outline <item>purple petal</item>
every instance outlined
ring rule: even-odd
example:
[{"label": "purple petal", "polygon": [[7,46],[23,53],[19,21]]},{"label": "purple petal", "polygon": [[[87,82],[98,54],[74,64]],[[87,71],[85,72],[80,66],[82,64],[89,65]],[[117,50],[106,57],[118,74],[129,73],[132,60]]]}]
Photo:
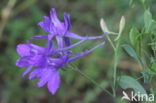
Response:
[{"label": "purple petal", "polygon": [[55,35],[49,34],[48,36],[48,40],[52,40],[52,39],[54,36]]},{"label": "purple petal", "polygon": [[46,35],[39,35],[31,37],[35,39],[39,39],[43,38],[47,39],[49,37]]},{"label": "purple petal", "polygon": [[55,71],[53,71],[51,76],[48,82],[48,89],[50,93],[55,94],[58,89],[60,85],[60,80],[59,71],[57,70]]},{"label": "purple petal", "polygon": [[30,47],[26,44],[21,44],[17,45],[17,48],[16,49],[19,55],[22,56],[29,56],[30,54]]},{"label": "purple petal", "polygon": [[58,36],[57,35],[56,40],[57,40],[58,48],[63,48],[64,46],[63,38]]},{"label": "purple petal", "polygon": [[69,56],[63,56],[59,58],[48,58],[48,64],[51,66],[55,68],[59,68],[63,66],[67,63],[68,57]]},{"label": "purple petal", "polygon": [[24,71],[22,76],[24,76],[31,71],[32,67],[33,66],[30,66]]},{"label": "purple petal", "polygon": [[61,23],[58,18],[57,15],[56,11],[53,7],[50,12],[50,17],[55,26],[58,25],[58,26],[62,24]]},{"label": "purple petal", "polygon": [[52,72],[52,68],[50,69],[43,69],[41,73],[39,74],[41,74],[40,81],[37,83],[38,87],[41,87],[45,85],[48,81],[49,79],[50,81],[52,74],[53,76]]},{"label": "purple petal", "polygon": [[93,51],[99,47],[104,45],[104,41],[103,43],[101,43],[97,45],[93,48],[84,52],[80,53],[79,52],[76,56],[75,54],[75,57],[71,57],[68,61],[69,62],[76,60],[88,54]]},{"label": "purple petal", "polygon": [[47,39],[51,40],[54,36],[55,35],[49,34],[47,35],[40,35],[34,36],[31,38],[38,39]]},{"label": "purple petal", "polygon": [[53,43],[52,38],[55,36],[51,35],[48,35],[48,39],[47,44],[48,52],[52,51],[50,50],[54,48],[51,47],[53,47]]},{"label": "purple petal", "polygon": [[16,66],[21,67],[23,67],[30,66],[29,61],[28,63],[29,57],[23,57],[21,58],[16,61]]},{"label": "purple petal", "polygon": [[37,68],[31,72],[28,78],[29,78],[29,80],[36,78],[39,78],[41,74],[42,69],[41,68]]},{"label": "purple petal", "polygon": [[38,24],[45,32],[49,33],[53,32],[51,30],[51,26],[53,26],[53,25],[49,17],[45,16],[44,15],[44,20],[38,23]]},{"label": "purple petal", "polygon": [[32,56],[29,60],[29,64],[34,66],[41,67],[46,65],[46,58],[42,55],[36,55]]},{"label": "purple petal", "polygon": [[66,31],[70,29],[71,28],[70,15],[68,13],[64,13],[64,22],[66,29]]},{"label": "purple petal", "polygon": [[29,45],[31,48],[31,53],[38,54],[44,54],[45,52],[45,48],[42,47],[31,43],[29,43]]},{"label": "purple petal", "polygon": [[70,38],[68,37],[64,37],[65,44],[66,46],[70,46],[71,44]]},{"label": "purple petal", "polygon": [[80,36],[76,34],[71,32],[67,32],[65,36],[68,37],[78,39],[88,40],[95,39],[99,39],[105,37],[103,35],[101,36],[91,36],[93,37],[89,36],[91,37],[87,36],[83,37],[84,36]]}]

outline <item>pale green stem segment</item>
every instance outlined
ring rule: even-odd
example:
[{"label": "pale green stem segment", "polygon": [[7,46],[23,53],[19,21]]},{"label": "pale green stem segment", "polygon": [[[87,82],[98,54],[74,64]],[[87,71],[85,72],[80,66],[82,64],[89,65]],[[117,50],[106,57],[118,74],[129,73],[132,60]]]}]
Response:
[{"label": "pale green stem segment", "polygon": [[118,56],[119,46],[119,42],[118,42],[114,50],[114,75],[113,76],[114,80],[113,87],[113,93],[114,99],[116,96],[116,88],[117,74],[117,68],[119,57]]},{"label": "pale green stem segment", "polygon": [[113,93],[113,97],[116,98],[116,85],[117,71],[118,57],[118,51],[119,45],[119,41],[118,39],[116,46],[110,38],[108,33],[108,36],[106,33],[106,37],[108,40],[113,49],[114,53],[114,58],[113,71],[114,69],[113,74],[113,88],[112,86]]}]

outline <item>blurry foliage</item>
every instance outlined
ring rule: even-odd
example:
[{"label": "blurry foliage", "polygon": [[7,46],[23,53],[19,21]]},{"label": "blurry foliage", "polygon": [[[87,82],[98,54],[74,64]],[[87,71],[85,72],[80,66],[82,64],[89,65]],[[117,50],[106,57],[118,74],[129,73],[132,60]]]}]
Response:
[{"label": "blurry foliage", "polygon": [[[77,73],[67,68],[65,70],[61,70],[62,83],[60,89],[56,95],[54,96],[49,93],[46,88],[38,88],[36,85],[36,80],[29,81],[21,76],[23,70],[15,66],[15,62],[18,57],[16,50],[16,45],[19,43],[24,43],[27,39],[31,40],[31,36],[38,34],[45,34],[37,25],[38,22],[42,20],[42,16],[49,15],[50,8],[56,8],[61,19],[64,11],[70,13],[73,27],[72,31],[81,35],[97,35],[102,34],[99,24],[100,18],[104,17],[109,25],[107,26],[114,30],[118,30],[118,21],[122,14],[126,19],[126,30],[125,30],[122,38],[122,42],[127,42],[128,38],[129,30],[132,26],[132,25],[137,27],[132,28],[130,32],[130,42],[134,48],[138,48],[139,43],[134,41],[140,40],[140,35],[141,29],[140,29],[143,24],[143,20],[145,21],[145,33],[150,34],[149,32],[153,25],[156,26],[156,22],[152,20],[152,18],[156,20],[156,14],[154,14],[156,7],[156,0],[141,0],[143,4],[144,2],[151,6],[150,10],[153,15],[151,16],[150,12],[146,11],[143,18],[143,9],[147,6],[142,7],[140,0],[39,0],[17,0],[17,1],[6,24],[2,34],[2,38],[0,41],[0,103],[92,103],[113,103],[112,99],[105,93],[100,90],[89,81]],[[73,63],[90,77],[95,80],[101,85],[109,90],[112,78],[112,68],[111,64],[112,56],[112,50],[106,42],[106,46],[99,48],[92,53],[77,61]],[[91,47],[95,42],[90,42],[85,44],[80,48],[74,48],[74,51],[84,50],[85,47]],[[121,74],[129,74],[138,75],[138,73],[134,73],[134,69],[132,70],[120,70]],[[7,5],[8,0],[0,0],[0,11]],[[156,45],[155,43],[156,39],[150,38],[152,41],[152,52],[156,53]],[[150,68],[151,70],[156,71],[156,62],[153,58],[151,61],[153,63]],[[142,44],[145,49],[149,49],[147,45],[150,42],[146,42]],[[126,54],[122,54],[122,58],[127,58]],[[156,30],[152,30],[152,34],[156,34]],[[118,103],[123,103],[119,98]],[[154,80],[153,81],[154,87],[156,84]],[[1,28],[2,21],[0,21],[0,26]],[[139,50],[139,48],[137,52],[138,54]],[[156,35],[152,36],[156,37]],[[149,40],[147,37],[147,41]]]}]

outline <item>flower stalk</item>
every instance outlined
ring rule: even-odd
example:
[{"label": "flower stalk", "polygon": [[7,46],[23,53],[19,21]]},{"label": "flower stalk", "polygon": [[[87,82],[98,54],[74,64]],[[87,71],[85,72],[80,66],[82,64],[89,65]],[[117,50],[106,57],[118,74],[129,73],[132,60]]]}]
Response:
[{"label": "flower stalk", "polygon": [[[106,37],[108,40],[112,48],[113,48],[114,56],[113,71],[113,84],[112,88],[113,94],[114,99],[116,99],[116,90],[117,84],[116,86],[117,82],[117,67],[119,59],[119,54],[120,44],[120,40],[122,33],[123,30],[125,26],[125,20],[124,16],[122,16],[120,21],[119,28],[119,32],[117,33],[109,31],[109,29],[108,29],[106,24],[104,20],[105,19],[101,19],[100,24],[103,31],[103,32],[109,34],[107,35],[106,36]],[[114,40],[114,41],[109,37],[111,33],[112,34],[115,36],[117,36]]]}]

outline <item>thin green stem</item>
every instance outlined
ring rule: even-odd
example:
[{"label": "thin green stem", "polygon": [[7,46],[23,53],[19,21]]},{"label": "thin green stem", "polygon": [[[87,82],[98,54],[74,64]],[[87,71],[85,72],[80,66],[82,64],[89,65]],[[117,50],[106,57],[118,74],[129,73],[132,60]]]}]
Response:
[{"label": "thin green stem", "polygon": [[111,45],[115,54],[114,57],[114,68],[113,66],[114,70],[113,75],[113,81],[114,79],[112,89],[113,93],[113,97],[116,98],[116,76],[117,68],[116,70],[117,64],[116,60],[117,62],[117,55],[116,48],[113,42],[107,34],[106,37]]},{"label": "thin green stem", "polygon": [[137,80],[144,78],[144,76],[141,76],[136,79]]},{"label": "thin green stem", "polygon": [[[113,71],[114,69],[113,76],[113,89],[112,87],[113,93],[113,97],[116,98],[116,86],[117,76],[117,72],[118,58],[118,52],[120,40],[117,40],[117,42],[115,46],[113,42],[114,41],[112,41],[108,35],[106,36],[112,47],[114,51],[114,60]],[[120,35],[119,33],[118,35]]]},{"label": "thin green stem", "polygon": [[116,35],[118,35],[118,33],[113,32],[109,32],[109,34]]},{"label": "thin green stem", "polygon": [[106,92],[108,94],[111,96],[113,96],[110,92],[99,85],[96,81],[92,79],[84,73],[79,69],[76,67],[70,66],[69,64],[70,68],[71,68],[77,72],[78,72],[84,77],[90,81],[95,85]]},{"label": "thin green stem", "polygon": [[117,68],[118,60],[118,56],[117,49],[115,49],[114,54],[115,52],[114,59],[114,72],[113,79],[114,77],[113,88],[113,95],[115,99],[116,96],[116,87],[117,73]]},{"label": "thin green stem", "polygon": [[116,48],[114,44],[108,35],[106,35],[106,37],[110,43],[113,49],[114,51],[115,49]]}]

